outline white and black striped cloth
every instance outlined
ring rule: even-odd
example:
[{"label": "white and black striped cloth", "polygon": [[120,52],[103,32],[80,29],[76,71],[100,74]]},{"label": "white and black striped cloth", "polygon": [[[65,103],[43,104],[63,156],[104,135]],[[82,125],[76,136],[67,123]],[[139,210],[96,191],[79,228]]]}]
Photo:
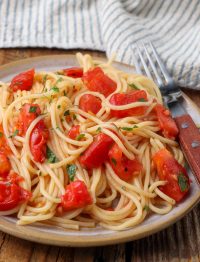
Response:
[{"label": "white and black striped cloth", "polygon": [[0,0],[0,47],[53,47],[70,49],[71,48],[77,48],[92,49],[105,51],[109,57],[115,52],[118,60],[126,63],[133,64],[133,46],[136,41],[145,41],[152,40],[171,73],[182,86],[187,86],[193,88],[200,89],[200,0]]}]

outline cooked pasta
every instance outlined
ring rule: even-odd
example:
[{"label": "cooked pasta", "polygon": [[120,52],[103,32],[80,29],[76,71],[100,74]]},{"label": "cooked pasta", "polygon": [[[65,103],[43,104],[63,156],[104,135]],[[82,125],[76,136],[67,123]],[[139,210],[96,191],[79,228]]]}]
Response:
[{"label": "cooked pasta", "polygon": [[[83,227],[91,228],[98,225],[113,230],[120,230],[139,225],[149,213],[166,214],[172,209],[176,201],[162,189],[168,182],[159,176],[153,156],[165,147],[179,164],[184,165],[184,158],[178,144],[173,137],[165,134],[155,112],[155,106],[162,103],[162,98],[159,90],[152,80],[140,75],[123,72],[112,66],[112,61],[105,62],[93,60],[91,56],[78,53],[77,58],[81,68],[77,76],[70,75],[61,70],[57,72],[35,72],[33,84],[29,90],[17,88],[21,83],[15,82],[15,88],[12,88],[12,84],[0,82],[0,121],[2,125],[1,137],[9,150],[7,155],[11,166],[9,173],[18,175],[21,179],[16,183],[27,192],[31,192],[28,198],[12,208],[1,209],[1,202],[0,205],[1,215],[17,214],[17,225],[24,225],[36,222],[40,222],[69,229],[78,230]],[[94,83],[89,80],[78,76],[82,69],[85,74],[95,68],[101,70],[97,75],[103,78],[103,74],[109,78],[110,84],[115,83],[116,87],[108,94],[88,87]],[[84,182],[86,192],[82,201],[91,196],[91,201],[69,207],[70,195],[66,200],[63,196],[76,189],[68,188],[78,181]],[[102,154],[103,164],[99,155],[89,163],[85,155],[100,133],[103,141],[110,139],[109,150],[103,150],[105,157]],[[127,99],[127,103],[113,103],[112,97],[116,94],[127,94],[139,91],[145,92],[145,98],[139,98],[135,102]],[[84,95],[93,95],[86,98],[93,100],[94,111],[88,109],[92,101],[86,100],[81,100]],[[31,120],[26,116],[22,116],[22,112],[27,105],[29,117],[33,112],[34,116]],[[119,164],[112,155],[112,151],[124,160]],[[136,163],[131,167],[131,171],[138,165],[139,169],[129,172],[128,168],[130,163]],[[41,137],[37,145],[38,133]],[[41,159],[40,155],[45,155],[45,159]],[[18,119],[24,119],[21,124]],[[135,109],[135,114],[130,113]],[[98,166],[95,161],[100,161]],[[126,116],[123,112],[129,112]],[[65,199],[66,203],[62,204]]]}]

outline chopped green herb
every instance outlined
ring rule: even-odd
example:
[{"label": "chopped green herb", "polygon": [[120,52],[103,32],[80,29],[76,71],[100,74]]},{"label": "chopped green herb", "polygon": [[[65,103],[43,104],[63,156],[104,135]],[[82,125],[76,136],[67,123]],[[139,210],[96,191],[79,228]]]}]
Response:
[{"label": "chopped green herb", "polygon": [[38,176],[42,176],[42,172],[40,171],[39,170]]},{"label": "chopped green herb", "polygon": [[64,75],[64,73],[63,72],[59,72],[59,71],[55,73],[58,75]]},{"label": "chopped green herb", "polygon": [[3,137],[3,133],[1,131],[0,133],[0,137]]},{"label": "chopped green herb", "polygon": [[63,93],[64,93],[64,96],[67,96],[65,89]]},{"label": "chopped green herb", "polygon": [[128,85],[132,88],[136,90],[141,90],[133,83],[129,83]]},{"label": "chopped green herb", "polygon": [[179,173],[178,178],[178,182],[181,192],[185,192],[188,188],[189,185],[188,180],[188,179],[183,173]]},{"label": "chopped green herb", "polygon": [[147,205],[145,205],[143,209],[144,210],[147,212],[150,210],[149,206]]},{"label": "chopped green herb", "polygon": [[46,73],[43,77],[43,83],[45,83],[47,79],[48,75]]},{"label": "chopped green herb", "polygon": [[58,105],[57,108],[60,109],[61,107],[61,105]]},{"label": "chopped green herb", "polygon": [[47,88],[45,88],[44,91],[47,92]]},{"label": "chopped green herb", "polygon": [[66,168],[67,168],[67,171],[70,181],[74,181],[74,177],[76,173],[76,169],[77,169],[76,165],[73,164],[71,165],[68,164]]},{"label": "chopped green herb", "polygon": [[8,137],[10,138],[15,137],[17,134],[18,136],[19,130],[16,129],[12,135]]},{"label": "chopped green herb", "polygon": [[101,132],[101,127],[98,127],[96,131],[97,133]]},{"label": "chopped green herb", "polygon": [[139,126],[135,125],[132,127],[121,127],[121,129],[127,131],[131,131],[135,128],[139,128],[137,127]]},{"label": "chopped green herb", "polygon": [[50,89],[53,91],[58,93],[59,92],[59,88],[55,86],[54,86]]},{"label": "chopped green herb", "polygon": [[49,163],[54,163],[58,161],[56,156],[52,150],[51,152],[51,150],[47,145],[46,153],[47,159]]},{"label": "chopped green herb", "polygon": [[126,187],[125,186],[121,186],[121,188],[125,191],[126,191]]},{"label": "chopped green herb", "polygon": [[64,120],[65,119],[61,118],[61,122],[64,122]]},{"label": "chopped green herb", "polygon": [[111,158],[112,163],[116,166],[117,164],[117,162],[115,158]]},{"label": "chopped green herb", "polygon": [[142,98],[138,99],[139,102],[147,102],[146,99]]},{"label": "chopped green herb", "polygon": [[31,106],[29,110],[29,113],[35,113],[37,109],[37,107],[35,106]]},{"label": "chopped green herb", "polygon": [[76,141],[77,139],[78,141],[85,137],[85,134],[80,134],[76,137]]},{"label": "chopped green herb", "polygon": [[58,83],[63,81],[63,78],[61,77],[57,79],[59,80],[56,81],[56,83]]},{"label": "chopped green herb", "polygon": [[64,112],[64,116],[66,116],[70,115],[70,111],[68,110]]},{"label": "chopped green herb", "polygon": [[76,120],[76,118],[77,118],[75,114],[73,114],[73,119]]}]

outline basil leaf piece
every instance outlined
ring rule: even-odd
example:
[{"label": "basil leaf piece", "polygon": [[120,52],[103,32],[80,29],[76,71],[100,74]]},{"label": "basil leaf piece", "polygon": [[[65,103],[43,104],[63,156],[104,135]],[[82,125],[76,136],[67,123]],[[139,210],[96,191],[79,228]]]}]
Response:
[{"label": "basil leaf piece", "polygon": [[49,163],[56,163],[58,160],[56,156],[52,150],[47,146],[46,153],[47,159]]},{"label": "basil leaf piece", "polygon": [[55,86],[51,88],[51,90],[58,93],[59,92],[59,88]]},{"label": "basil leaf piece", "polygon": [[138,99],[139,102],[147,102],[146,99],[142,98]]},{"label": "basil leaf piece", "polygon": [[70,181],[74,181],[75,173],[76,175],[76,170],[77,168],[75,164],[70,165],[69,163],[66,168],[67,170],[67,171]]},{"label": "basil leaf piece", "polygon": [[85,134],[80,134],[76,137],[76,141],[77,139],[78,141],[85,137]]},{"label": "basil leaf piece", "polygon": [[37,109],[37,107],[35,106],[31,106],[29,110],[29,113],[35,113]]},{"label": "basil leaf piece", "polygon": [[141,90],[133,83],[129,83],[128,85],[132,88],[136,90]]},{"label": "basil leaf piece", "polygon": [[121,129],[127,131],[131,131],[135,128],[139,128],[137,127],[139,126],[135,125],[132,127],[121,127]]},{"label": "basil leaf piece", "polygon": [[15,137],[17,134],[18,136],[19,130],[17,128],[12,135],[8,137],[10,138]]},{"label": "basil leaf piece", "polygon": [[64,116],[66,116],[70,115],[70,111],[68,110],[64,112]]},{"label": "basil leaf piece", "polygon": [[178,178],[178,182],[181,192],[186,192],[184,191],[188,190],[189,185],[187,177],[182,173],[179,173]]}]

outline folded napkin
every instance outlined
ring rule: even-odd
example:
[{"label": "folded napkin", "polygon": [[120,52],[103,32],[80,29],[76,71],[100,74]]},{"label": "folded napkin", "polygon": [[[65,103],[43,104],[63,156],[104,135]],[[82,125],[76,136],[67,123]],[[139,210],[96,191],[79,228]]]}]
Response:
[{"label": "folded napkin", "polygon": [[53,47],[69,49],[72,48],[80,48],[106,51],[108,58],[115,52],[117,61],[133,64],[133,51],[135,42],[152,40],[159,53],[166,64],[171,73],[181,86],[185,86],[196,89],[200,89],[200,0],[100,0],[0,0],[0,47]]}]

